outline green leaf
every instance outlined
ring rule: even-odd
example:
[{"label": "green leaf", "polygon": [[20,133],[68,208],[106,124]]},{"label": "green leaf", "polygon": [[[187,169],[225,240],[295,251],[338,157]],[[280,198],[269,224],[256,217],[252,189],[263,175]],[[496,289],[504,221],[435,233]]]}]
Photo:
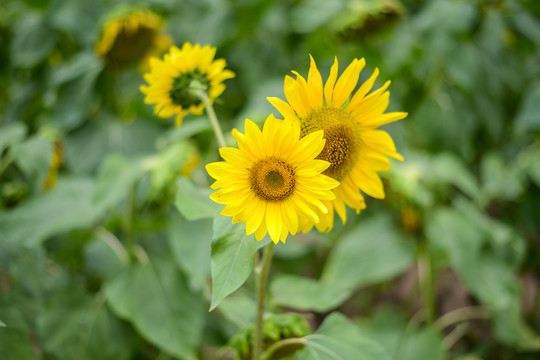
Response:
[{"label": "green leaf", "polygon": [[343,10],[344,10],[344,3],[340,1],[326,1],[322,2],[315,0],[310,0],[299,3],[294,9],[291,15],[291,23],[295,31],[302,33],[309,33],[329,22],[332,18]]},{"label": "green leaf", "polygon": [[315,334],[307,336],[303,338],[306,342],[306,348],[296,356],[296,360],[309,360],[313,359],[326,360],[389,360],[391,359],[382,346],[371,339],[362,335],[358,328],[353,324],[344,316],[339,313],[333,313],[327,316]]},{"label": "green leaf", "polygon": [[47,140],[42,137],[36,135],[29,138],[23,142],[14,146],[11,150],[15,156],[16,163],[28,178],[33,180],[36,188],[41,190],[41,186],[49,171],[51,158],[53,153],[53,146],[52,142]]},{"label": "green leaf", "polygon": [[271,292],[273,296],[273,300],[280,305],[300,310],[313,310],[319,312],[326,312],[338,306],[343,302],[351,295],[352,289],[342,287],[334,282],[325,282],[293,275],[279,275],[273,281],[271,287]]},{"label": "green leaf", "polygon": [[519,280],[512,267],[513,260],[503,257],[504,253],[498,254],[485,245],[491,242],[492,246],[501,246],[495,240],[487,241],[492,235],[490,229],[469,214],[454,208],[442,209],[435,209],[428,217],[426,232],[428,239],[433,246],[443,250],[460,279],[468,290],[493,311],[497,337],[503,341],[515,346],[525,349],[540,349],[540,337],[527,328],[521,317],[521,290],[519,284]]},{"label": "green leaf", "polygon": [[520,304],[518,302],[521,298],[516,297],[515,302],[508,308],[502,311],[497,311],[493,314],[494,318],[494,329],[498,338],[509,344],[513,344],[518,348],[527,351],[537,351],[540,347],[540,336],[529,328],[522,316],[521,312],[522,312]]},{"label": "green leaf", "polygon": [[217,308],[223,315],[225,317],[240,328],[244,328],[255,322],[256,312],[256,303],[254,299],[241,291],[238,291],[233,294],[223,299],[220,303]]},{"label": "green leaf", "polygon": [[390,355],[392,359],[409,360],[427,359],[434,360],[442,360],[446,358],[443,343],[442,335],[436,328],[432,327],[417,328],[411,325],[408,314],[407,316],[393,308],[380,307],[371,313],[369,319],[363,319],[360,326],[361,332],[365,335],[380,342]]},{"label": "green leaf", "polygon": [[132,161],[119,154],[109,154],[100,168],[93,199],[95,206],[102,209],[108,209],[116,205],[121,201],[125,199],[130,191],[133,185],[143,174],[143,169],[140,162]]},{"label": "green leaf", "polygon": [[[59,88],[56,102],[51,120],[57,128],[66,131],[73,130],[82,124],[85,119],[88,109],[95,95],[94,88],[95,83],[102,68],[101,63],[94,61],[88,69],[74,79],[63,84]],[[61,77],[69,78],[72,74],[60,75],[57,81],[66,80]]]},{"label": "green leaf", "polygon": [[505,164],[499,154],[495,153],[484,155],[481,167],[481,172],[483,184],[482,191],[482,196],[485,204],[494,199],[513,200],[522,194],[524,190],[525,174],[512,164]]},{"label": "green leaf", "polygon": [[432,360],[445,360],[445,353],[443,345],[443,340],[441,334],[433,328],[424,328],[406,337],[399,353],[404,355],[399,359],[406,360],[428,359]]},{"label": "green leaf", "polygon": [[208,196],[213,192],[209,189],[197,188],[189,179],[182,177],[177,181],[178,189],[175,201],[175,205],[183,216],[190,221],[208,218],[212,218],[216,216],[222,208],[222,206],[212,201]]},{"label": "green leaf", "polygon": [[89,72],[94,72],[97,70],[101,69],[101,64],[94,51],[90,52],[82,52],[62,63],[52,68],[49,86],[56,87],[74,80]]},{"label": "green leaf", "polygon": [[205,285],[210,274],[211,264],[211,253],[212,231],[213,220],[209,219],[204,219],[193,221],[187,221],[181,218],[179,214],[171,214],[171,218],[168,231],[169,232],[168,241],[174,260],[182,270],[189,278],[189,285],[192,290],[201,290]]},{"label": "green leaf", "polygon": [[38,317],[38,329],[43,350],[47,357],[53,356],[57,359],[67,358],[72,359],[90,360],[99,358],[104,360],[129,359],[131,351],[129,341],[129,327],[119,319],[114,316],[103,302],[103,298],[98,298],[93,301],[85,296],[70,292],[58,294],[49,300],[44,310]]},{"label": "green leaf", "polygon": [[27,131],[26,127],[23,123],[18,122],[14,123],[11,123],[0,126],[0,155],[4,149],[17,144],[24,139],[24,137]]},{"label": "green leaf", "polygon": [[540,82],[536,82],[529,91],[525,91],[525,96],[519,109],[515,122],[515,131],[519,134],[523,134],[529,131],[536,131],[540,130]]},{"label": "green leaf", "polygon": [[465,166],[463,162],[454,154],[446,153],[437,156],[432,159],[433,166],[430,169],[434,175],[436,183],[449,183],[456,186],[468,196],[474,199],[478,198],[479,190],[478,185],[476,180],[469,170]]},{"label": "green leaf", "polygon": [[412,242],[398,233],[389,218],[384,216],[378,216],[363,221],[341,239],[331,253],[323,270],[321,280],[327,283],[334,283],[343,288],[354,289],[361,286],[386,281],[396,276],[408,268],[414,260],[414,250]]},{"label": "green leaf", "polygon": [[0,327],[6,327],[6,325],[1,319],[0,322]]},{"label": "green leaf", "polygon": [[45,22],[43,18],[35,13],[30,15],[23,17],[14,30],[14,36],[11,53],[13,62],[16,67],[31,67],[36,65],[45,59],[54,46],[56,41],[56,34]]},{"label": "green leaf", "polygon": [[7,241],[21,245],[35,246],[51,236],[68,231],[87,227],[93,224],[97,219],[100,211],[92,205],[92,197],[94,186],[93,182],[87,179],[61,179],[51,191],[36,197],[9,212],[0,213],[0,227]]},{"label": "green leaf", "polygon": [[31,337],[30,331],[21,312],[17,306],[9,305],[2,303],[0,307],[0,316],[7,322],[8,326],[2,323],[4,327],[0,327],[0,358],[4,360],[35,360],[39,359],[34,348]]},{"label": "green leaf", "polygon": [[214,221],[214,232],[212,240],[211,255],[212,291],[212,298],[210,311],[214,309],[223,299],[241,286],[247,279],[251,273],[253,266],[253,256],[258,249],[270,242],[269,236],[258,242],[253,235],[246,235],[245,224],[232,224],[230,217],[217,216]]},{"label": "green leaf", "polygon": [[115,238],[113,234],[109,233],[104,229],[98,229],[94,234],[93,238],[85,244],[84,251],[84,268],[86,273],[92,275],[105,279],[111,278],[119,274],[129,263],[129,257],[123,245]]},{"label": "green leaf", "polygon": [[105,293],[110,306],[117,315],[131,322],[142,336],[155,345],[167,352],[181,359],[196,360],[194,349],[200,344],[203,326],[203,303],[200,297],[190,291],[184,277],[170,260],[162,259],[156,259],[142,264],[138,264],[128,269],[116,278],[105,285]]}]

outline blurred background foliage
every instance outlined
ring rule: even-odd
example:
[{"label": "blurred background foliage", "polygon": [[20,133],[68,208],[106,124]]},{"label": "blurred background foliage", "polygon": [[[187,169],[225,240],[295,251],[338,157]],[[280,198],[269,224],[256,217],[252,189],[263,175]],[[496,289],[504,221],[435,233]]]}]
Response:
[{"label": "blurred background foliage", "polygon": [[[237,75],[215,105],[224,129],[241,127],[246,117],[260,123],[274,110],[265,97],[283,95],[283,77],[293,69],[307,75],[309,53],[314,56],[325,79],[335,55],[343,68],[354,58],[366,57],[362,81],[378,66],[381,72],[378,84],[392,79],[390,109],[410,112],[406,119],[387,127],[405,159],[385,175],[387,199],[369,202],[366,210],[329,234],[298,235],[277,247],[270,289],[270,309],[274,314],[265,324],[267,346],[282,338],[306,336],[306,349],[281,355],[291,358],[350,359],[494,360],[539,359],[540,350],[540,4],[537,0],[183,0],[151,0],[134,3],[109,0],[3,0],[0,4],[0,318],[0,358],[4,360],[49,359],[227,359],[247,355],[254,309],[251,257],[261,245],[224,219],[211,220],[219,210],[208,198],[210,184],[203,165],[218,158],[214,137],[206,117],[187,116],[181,128],[153,115],[138,88],[144,81],[139,67],[112,69],[94,51],[105,18],[121,3],[146,7],[166,18],[167,29],[177,45],[187,41],[213,45]],[[243,255],[244,263],[229,263],[234,254]],[[236,353],[223,346],[231,339]]]}]

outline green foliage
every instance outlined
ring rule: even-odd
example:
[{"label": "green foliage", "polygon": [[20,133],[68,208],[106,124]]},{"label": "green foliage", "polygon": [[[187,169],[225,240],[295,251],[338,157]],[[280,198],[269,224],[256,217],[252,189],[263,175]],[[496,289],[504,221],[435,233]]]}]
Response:
[{"label": "green foliage", "polygon": [[211,258],[212,288],[212,298],[210,310],[214,309],[223,299],[241,286],[248,279],[253,267],[253,257],[257,250],[270,242],[269,236],[257,243],[254,235],[246,235],[245,224],[231,224],[229,219],[221,216],[214,219],[214,234],[212,240]]},{"label": "green foliage", "polygon": [[321,325],[315,334],[304,337],[306,348],[297,357],[298,360],[318,358],[316,359],[337,359],[382,360],[391,359],[383,347],[368,337],[363,336],[355,325],[342,315],[338,313],[331,313]]},{"label": "green foliage", "polygon": [[128,269],[105,285],[104,291],[108,302],[115,313],[122,318],[131,322],[139,332],[150,341],[161,347],[167,352],[181,359],[196,359],[195,350],[200,343],[201,336],[204,320],[202,303],[199,295],[192,293],[188,288],[184,277],[169,259],[144,259],[142,263]]},{"label": "green foliage", "polygon": [[[263,329],[263,339],[264,347],[268,348],[271,345],[281,340],[305,337],[312,332],[305,317],[298,314],[288,313],[286,314],[271,314],[264,320]],[[251,350],[253,345],[254,333],[254,327],[251,325],[244,328],[241,333],[237,334],[229,341],[228,345],[235,350],[237,359],[251,359],[252,355]],[[297,351],[301,350],[304,346],[299,346],[295,344],[297,346],[289,346],[279,351],[280,357],[275,352],[270,359],[276,359],[285,357],[293,354]]]}]

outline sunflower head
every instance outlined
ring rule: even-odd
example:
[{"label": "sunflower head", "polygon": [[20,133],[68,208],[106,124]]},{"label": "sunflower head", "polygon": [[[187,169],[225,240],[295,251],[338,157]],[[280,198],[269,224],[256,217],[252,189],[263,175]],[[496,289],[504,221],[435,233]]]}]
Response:
[{"label": "sunflower head", "polygon": [[255,233],[256,239],[260,240],[268,233],[274,242],[285,241],[289,233],[294,234],[308,223],[319,223],[319,213],[327,213],[327,208],[322,202],[332,200],[334,196],[331,190],[338,186],[338,182],[322,173],[330,166],[327,161],[315,159],[325,145],[320,130],[300,138],[300,125],[296,122],[277,120],[271,114],[266,121],[262,131],[251,121],[245,120],[245,135],[234,129],[233,134],[238,143],[238,148],[220,148],[220,154],[225,161],[212,163],[206,166],[208,173],[216,180],[211,188],[220,189],[210,196],[215,202],[226,205],[221,214],[232,217],[233,223],[246,222],[246,234]]},{"label": "sunflower head", "polygon": [[[377,68],[369,79],[357,88],[360,73],[365,65],[365,59],[354,59],[338,79],[338,62],[336,57],[325,85],[312,57],[307,80],[293,70],[296,79],[286,75],[284,89],[287,102],[277,98],[267,98],[286,119],[297,122],[301,129],[301,136],[307,136],[316,131],[322,130],[326,141],[325,146],[317,158],[327,161],[331,164],[324,174],[340,182],[340,186],[333,190],[336,198],[323,204],[329,209],[328,213],[319,213],[320,221],[314,225],[321,231],[328,231],[333,227],[334,208],[343,221],[346,222],[346,204],[359,212],[365,208],[365,201],[360,191],[377,198],[384,198],[384,191],[378,172],[386,171],[391,167],[387,156],[400,160],[404,160],[396,151],[393,141],[387,133],[376,129],[382,125],[404,118],[407,114],[402,112],[385,113],[389,103],[388,81],[380,89],[370,92],[378,75]],[[313,223],[305,222],[302,229],[307,231],[313,227]]]},{"label": "sunflower head", "polygon": [[224,59],[214,59],[216,49],[207,45],[203,47],[186,42],[181,49],[175,46],[171,47],[168,53],[164,55],[163,59],[154,58],[150,59],[150,71],[144,77],[148,84],[141,86],[141,90],[145,95],[145,104],[155,104],[155,113],[162,118],[167,118],[176,115],[176,125],[180,127],[183,117],[189,112],[198,115],[202,114],[205,105],[197,94],[197,90],[206,92],[211,104],[225,89],[224,80],[234,77],[234,73],[226,69],[226,63]]},{"label": "sunflower head", "polygon": [[100,39],[97,43],[95,49],[97,54],[102,57],[109,68],[115,70],[136,64],[146,66],[150,56],[162,53],[171,43],[171,37],[163,32],[164,23],[164,19],[158,15],[146,9],[127,7],[120,7],[111,13],[104,22]]}]

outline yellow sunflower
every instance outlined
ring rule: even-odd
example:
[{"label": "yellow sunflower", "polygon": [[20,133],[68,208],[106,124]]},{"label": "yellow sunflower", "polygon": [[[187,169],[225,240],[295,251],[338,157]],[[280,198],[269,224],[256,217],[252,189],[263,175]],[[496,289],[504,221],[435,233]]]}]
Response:
[{"label": "yellow sunflower", "polygon": [[[365,59],[354,59],[337,80],[338,62],[336,58],[324,87],[321,76],[311,55],[311,62],[307,81],[295,71],[296,80],[289,76],[285,76],[284,91],[288,103],[278,98],[267,98],[285,118],[299,122],[301,129],[301,137],[322,129],[327,143],[317,158],[332,163],[323,173],[340,182],[340,186],[333,190],[336,199],[323,202],[329,213],[319,213],[320,222],[315,224],[319,231],[329,231],[334,225],[334,208],[345,224],[346,218],[346,204],[358,213],[366,207],[361,191],[376,198],[384,198],[385,194],[378,172],[389,170],[391,165],[387,156],[400,160],[404,159],[397,152],[392,138],[384,131],[375,129],[380,126],[406,117],[408,113],[402,112],[384,113],[389,103],[388,81],[380,88],[368,94],[372,87],[379,73],[378,69],[354,92],[361,71],[365,65]],[[312,228],[314,224],[306,221],[302,225],[302,230],[306,231]]]},{"label": "yellow sunflower", "polygon": [[220,214],[233,217],[233,223],[245,222],[247,235],[254,233],[259,241],[268,233],[274,242],[285,241],[289,233],[295,235],[304,216],[315,224],[319,221],[318,213],[323,214],[329,212],[322,201],[331,201],[334,197],[331,190],[339,185],[337,181],[321,174],[330,164],[326,161],[315,159],[324,146],[322,131],[314,132],[300,139],[300,128],[297,123],[289,120],[277,120],[272,115],[267,118],[262,131],[252,122],[246,119],[245,124],[245,135],[234,129],[232,133],[238,144],[238,148],[220,148],[220,154],[225,161],[208,164],[206,168],[209,174],[216,180],[211,187],[218,190],[210,196],[215,202],[227,205]]},{"label": "yellow sunflower", "polygon": [[169,47],[172,41],[171,37],[163,31],[164,23],[164,19],[158,15],[146,9],[128,8],[121,7],[112,13],[104,23],[102,33],[95,49],[97,54],[103,58],[109,68],[118,69],[135,64],[139,64],[144,68],[151,56],[159,55]]},{"label": "yellow sunflower", "polygon": [[146,96],[144,101],[148,104],[156,104],[155,113],[162,118],[168,118],[176,114],[175,125],[180,126],[183,118],[189,112],[198,115],[202,114],[204,105],[200,98],[192,91],[196,89],[206,90],[211,104],[225,89],[224,80],[235,77],[233,72],[225,69],[226,63],[224,59],[213,60],[217,49],[208,45],[203,47],[186,42],[180,49],[175,46],[171,47],[169,51],[162,60],[155,58],[150,59],[150,72],[143,76],[149,85],[139,87]]}]

